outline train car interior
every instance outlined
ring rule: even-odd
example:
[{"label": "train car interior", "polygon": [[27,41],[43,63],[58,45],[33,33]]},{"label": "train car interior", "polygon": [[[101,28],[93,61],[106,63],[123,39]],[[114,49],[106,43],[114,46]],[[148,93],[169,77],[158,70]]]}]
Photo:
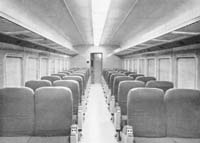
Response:
[{"label": "train car interior", "polygon": [[0,0],[0,143],[200,143],[200,0]]}]

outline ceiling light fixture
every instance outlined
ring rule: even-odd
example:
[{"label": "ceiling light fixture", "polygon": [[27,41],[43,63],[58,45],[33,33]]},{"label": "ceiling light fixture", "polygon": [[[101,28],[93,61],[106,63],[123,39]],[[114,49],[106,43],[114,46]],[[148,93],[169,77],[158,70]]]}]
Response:
[{"label": "ceiling light fixture", "polygon": [[104,28],[104,27],[106,20],[111,0],[92,0],[92,14],[93,30],[94,44],[95,46],[99,46],[101,38]]}]

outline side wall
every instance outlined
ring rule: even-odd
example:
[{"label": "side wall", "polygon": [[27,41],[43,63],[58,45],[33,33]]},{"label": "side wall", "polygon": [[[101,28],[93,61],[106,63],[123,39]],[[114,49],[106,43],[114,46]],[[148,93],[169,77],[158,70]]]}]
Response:
[{"label": "side wall", "polygon": [[149,53],[145,53],[136,55],[123,56],[123,68],[128,70],[131,71],[136,71],[137,73],[141,73],[147,76],[153,76],[157,78],[157,80],[163,80],[172,81],[174,84],[176,88],[183,88],[200,89],[200,48],[199,50],[200,44],[194,44],[196,45],[192,45],[180,47],[172,49],[164,50]]},{"label": "side wall", "polygon": [[69,67],[69,57],[65,55],[60,55],[42,51],[38,51],[25,48],[14,45],[2,43],[0,43],[0,88],[10,86],[24,86],[25,81],[30,80],[40,79],[42,75],[49,75],[53,73],[56,73],[60,71],[67,70]]},{"label": "side wall", "polygon": [[109,47],[91,47],[93,46],[87,47],[83,46],[85,47],[78,46],[80,47],[76,47],[77,52],[78,50],[79,55],[75,56],[70,58],[70,67],[90,67],[90,63],[87,63],[87,61],[90,61],[90,53],[100,52],[103,53],[103,68],[121,68],[122,66],[122,60],[118,56],[112,55],[110,54],[116,49]]}]

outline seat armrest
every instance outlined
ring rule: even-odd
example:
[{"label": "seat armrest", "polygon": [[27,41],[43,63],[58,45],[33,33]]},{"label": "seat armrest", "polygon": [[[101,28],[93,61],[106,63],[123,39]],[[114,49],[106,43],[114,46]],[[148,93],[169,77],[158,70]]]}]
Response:
[{"label": "seat armrest", "polygon": [[134,141],[134,137],[133,130],[132,126],[126,125],[123,127],[123,129],[121,133],[121,137],[122,143],[133,143]]},{"label": "seat armrest", "polygon": [[107,93],[106,97],[107,95],[107,104],[110,104],[111,98],[111,92],[108,88],[106,95]]},{"label": "seat armrest", "polygon": [[113,95],[112,94],[111,99],[109,109],[110,109],[110,113],[113,115],[115,112],[115,96]]},{"label": "seat armrest", "polygon": [[82,105],[79,105],[78,108],[78,130],[81,131],[82,131],[82,125],[84,116],[83,109]]},{"label": "seat armrest", "polygon": [[73,123],[76,124],[77,124],[78,116],[77,115],[73,115],[72,118]]},{"label": "seat armrest", "polygon": [[71,127],[70,138],[70,143],[78,143],[79,139],[79,137],[78,126],[75,124],[74,123]]},{"label": "seat armrest", "polygon": [[121,110],[120,106],[116,106],[115,112],[114,115],[114,124],[116,131],[120,131],[121,129]]},{"label": "seat armrest", "polygon": [[85,113],[86,111],[86,98],[84,94],[82,97],[81,106],[82,104],[82,112]]}]

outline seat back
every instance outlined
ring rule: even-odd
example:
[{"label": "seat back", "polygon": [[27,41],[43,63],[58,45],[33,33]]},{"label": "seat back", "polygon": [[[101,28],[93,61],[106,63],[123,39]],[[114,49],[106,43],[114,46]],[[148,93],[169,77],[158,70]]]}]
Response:
[{"label": "seat back", "polygon": [[80,95],[80,90],[78,81],[72,80],[58,80],[60,81],[55,81],[53,84],[53,86],[58,86],[67,87],[71,90],[73,99],[73,111],[76,116],[78,112],[78,106],[80,102],[81,104]]},{"label": "seat back", "polygon": [[4,88],[0,89],[0,103],[1,101],[0,108],[0,125],[1,123],[0,132],[0,136],[22,136],[31,135],[33,134],[34,118],[34,101],[33,90],[29,88],[25,87],[20,87],[22,88]]},{"label": "seat back", "polygon": [[131,89],[128,94],[128,98],[127,111],[128,121],[127,119],[128,125],[134,126],[133,127],[134,136],[139,137],[165,137],[166,135],[165,113],[164,94],[164,93],[161,89],[153,88],[139,88],[135,89]]},{"label": "seat back", "polygon": [[51,86],[51,82],[47,80],[32,80],[25,82],[25,86],[30,88],[33,89],[34,92],[37,88],[48,86]]},{"label": "seat back", "polygon": [[44,76],[40,78],[42,79],[40,80],[47,80],[51,82],[53,85],[53,82],[57,80],[61,80],[62,79],[58,76]]},{"label": "seat back", "polygon": [[86,86],[85,75],[80,73],[73,73],[69,75],[72,76],[78,76],[82,78],[83,84],[83,93],[84,91]]},{"label": "seat back", "polygon": [[57,72],[60,74],[65,74],[65,76],[70,74],[70,72],[64,71],[62,72]]},{"label": "seat back", "polygon": [[42,87],[38,89],[37,89],[35,93],[35,135],[38,136],[62,136],[69,135],[70,133],[70,126],[72,125],[73,103],[72,94],[70,89],[65,87]]},{"label": "seat back", "polygon": [[125,74],[121,73],[115,73],[117,74],[113,74],[110,76],[109,87],[112,91],[113,85],[113,84],[115,77],[122,76],[127,76]]},{"label": "seat back", "polygon": [[122,115],[127,115],[127,98],[129,90],[134,89],[132,88],[145,87],[145,84],[143,82],[139,81],[134,81],[128,80],[130,81],[122,81],[119,83],[119,87],[117,96],[115,97],[117,97],[116,100],[121,108],[121,111]]},{"label": "seat back", "polygon": [[134,80],[138,77],[145,76],[142,74],[130,74],[128,75],[134,79]]},{"label": "seat back", "polygon": [[136,81],[137,80],[144,82],[145,84],[149,81],[156,80],[156,78],[155,77],[151,77],[147,76],[146,77],[142,76],[138,77],[136,77]]},{"label": "seat back", "polygon": [[62,73],[58,73],[56,74],[51,74],[51,76],[57,76],[61,78],[62,79],[64,79],[62,78],[68,74]]},{"label": "seat back", "polygon": [[112,95],[117,96],[119,85],[120,82],[122,81],[133,80],[133,78],[128,76],[120,76],[118,77],[117,77],[114,79],[112,92],[111,93]]},{"label": "seat back", "polygon": [[76,76],[70,75],[71,76],[67,76],[63,77],[63,80],[73,80],[78,81],[81,95],[85,94],[84,93],[83,88],[83,81],[81,77],[80,76]]},{"label": "seat back", "polygon": [[125,72],[125,76],[126,74],[127,76],[131,74],[138,74],[135,72]]},{"label": "seat back", "polygon": [[110,79],[111,75],[116,74],[118,74],[118,72],[114,71],[110,71],[109,73],[108,71],[107,80],[106,80],[109,87],[110,80],[111,78]]},{"label": "seat back", "polygon": [[146,83],[146,87],[151,88],[157,88],[161,89],[165,92],[169,89],[174,87],[173,83],[168,81],[149,81]]},{"label": "seat back", "polygon": [[165,97],[165,101],[167,114],[167,136],[173,137],[190,138],[200,138],[200,92],[199,90],[185,89],[169,89],[166,93]]}]

